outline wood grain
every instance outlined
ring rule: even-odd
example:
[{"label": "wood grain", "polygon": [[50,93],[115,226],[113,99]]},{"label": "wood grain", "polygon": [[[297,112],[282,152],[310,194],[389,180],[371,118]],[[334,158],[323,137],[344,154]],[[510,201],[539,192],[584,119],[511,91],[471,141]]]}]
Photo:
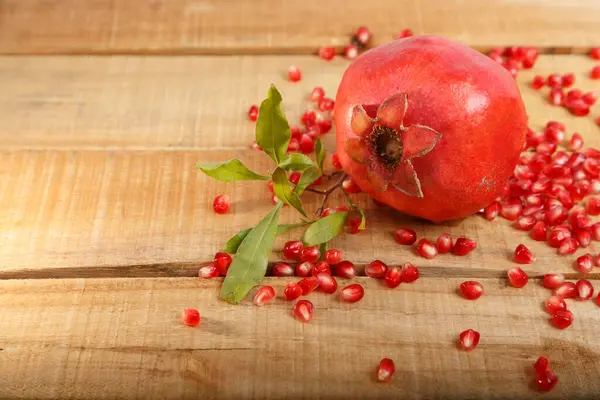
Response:
[{"label": "wood grain", "polygon": [[374,32],[374,44],[388,42],[402,29],[409,28],[420,34],[438,34],[478,47],[527,44],[550,48],[580,49],[599,44],[600,32],[597,17],[600,13],[600,3],[589,0],[572,0],[567,2],[526,0],[499,0],[477,1],[450,0],[442,2],[435,0],[381,0],[376,5],[360,0],[323,2],[316,0],[274,3],[268,0],[195,1],[181,0],[96,0],[92,2],[73,0],[3,0],[0,4],[0,54],[113,54],[117,53],[174,54],[313,53],[321,46],[331,45],[341,47],[348,43],[350,35],[361,25],[367,26]]},{"label": "wood grain", "polygon": [[[235,307],[218,300],[219,280],[178,279],[70,280],[0,281],[0,302],[4,305],[0,322],[0,371],[3,377],[0,396],[4,398],[65,398],[82,397],[231,399],[236,398],[392,398],[528,398],[536,396],[532,364],[541,353],[549,357],[560,380],[556,389],[544,398],[590,398],[599,391],[600,351],[594,328],[600,324],[600,315],[594,302],[572,302],[569,306],[576,315],[574,324],[564,332],[550,326],[540,305],[548,291],[534,284],[521,289],[507,288],[500,280],[483,280],[486,295],[472,303],[455,294],[461,279],[424,278],[392,290],[369,278],[358,278],[367,290],[363,301],[351,305],[340,302],[337,295],[311,294],[310,299],[315,304],[315,317],[308,325],[295,321],[290,311],[292,304],[279,299],[259,309],[247,301]],[[480,346],[469,354],[455,348],[458,333],[470,327],[481,332]],[[374,370],[382,357],[394,358],[398,372],[389,384],[375,383]],[[177,320],[183,308],[198,307],[203,318],[198,328],[183,327]],[[267,280],[280,296],[286,280],[271,278]]]}]

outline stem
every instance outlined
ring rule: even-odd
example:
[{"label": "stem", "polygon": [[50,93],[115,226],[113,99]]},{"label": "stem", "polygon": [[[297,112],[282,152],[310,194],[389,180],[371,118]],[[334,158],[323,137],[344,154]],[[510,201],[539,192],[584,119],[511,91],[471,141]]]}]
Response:
[{"label": "stem", "polygon": [[335,184],[326,190],[321,190],[309,188],[305,189],[306,191],[318,194],[324,196],[320,206],[315,213],[318,217],[323,212],[326,202],[331,194],[333,193],[342,186],[343,182],[346,178],[347,174],[343,173]]}]

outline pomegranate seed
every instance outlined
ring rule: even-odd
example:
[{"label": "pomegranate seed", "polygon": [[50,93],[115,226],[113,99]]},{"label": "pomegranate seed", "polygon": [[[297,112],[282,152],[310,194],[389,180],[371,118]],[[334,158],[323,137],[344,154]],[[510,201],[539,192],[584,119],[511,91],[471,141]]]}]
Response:
[{"label": "pomegranate seed", "polygon": [[333,100],[329,98],[324,98],[319,101],[318,106],[319,111],[325,112],[323,111],[329,111],[333,110],[335,104]]},{"label": "pomegranate seed", "polygon": [[331,275],[330,265],[323,261],[321,261],[316,264],[311,271],[312,276],[316,276],[321,273],[325,273]]},{"label": "pomegranate seed", "polygon": [[558,311],[561,310],[566,310],[567,308],[566,302],[560,297],[558,296],[552,296],[548,298],[547,298],[544,303],[545,309],[548,313],[552,315]]},{"label": "pomegranate seed", "polygon": [[554,290],[555,295],[564,299],[567,298],[575,298],[578,294],[576,285],[574,283],[570,282],[565,282]]},{"label": "pomegranate seed", "polygon": [[351,60],[355,59],[358,55],[358,50],[357,46],[353,45],[349,45],[345,48],[344,53],[345,57],[350,60]]},{"label": "pomegranate seed", "polygon": [[579,244],[577,240],[573,238],[568,238],[570,239],[565,239],[561,244],[558,249],[558,254],[562,255],[566,255],[575,253],[579,247]]},{"label": "pomegranate seed", "polygon": [[524,54],[522,62],[523,66],[523,68],[528,69],[532,68],[535,64],[537,60],[539,53],[538,49],[534,48],[525,48],[524,50]]},{"label": "pomegranate seed", "polygon": [[198,326],[200,322],[200,314],[198,310],[193,308],[187,308],[183,310],[182,317],[182,322],[186,325],[192,327]]},{"label": "pomegranate seed", "polygon": [[563,310],[559,310],[555,312],[552,316],[552,321],[555,327],[561,329],[565,329],[569,327],[572,323],[574,318],[573,313],[567,309]]},{"label": "pomegranate seed", "polygon": [[399,39],[413,36],[414,34],[412,30],[408,29],[403,29],[403,30],[399,32],[396,36],[396,39]]},{"label": "pomegranate seed", "polygon": [[600,215],[600,201],[599,199],[594,197],[590,197],[587,201],[586,208],[587,213],[594,216]]},{"label": "pomegranate seed", "polygon": [[505,204],[501,206],[500,211],[501,216],[506,219],[512,221],[514,221],[519,218],[519,217],[522,213],[522,205],[520,204]]},{"label": "pomegranate seed", "polygon": [[597,80],[595,79],[600,79],[600,66],[596,66],[594,67],[593,67],[590,73],[591,80],[592,79]]},{"label": "pomegranate seed", "polygon": [[371,34],[367,27],[359,27],[355,35],[356,38],[359,43],[364,46],[365,45],[369,42],[371,38]]},{"label": "pomegranate seed", "polygon": [[323,47],[319,49],[319,56],[323,59],[328,61],[332,60],[335,56],[335,48],[333,47]]},{"label": "pomegranate seed", "polygon": [[598,223],[594,223],[590,228],[591,235],[593,239],[597,241],[600,240],[600,222],[596,222]]},{"label": "pomegranate seed", "polygon": [[541,89],[545,84],[545,80],[542,76],[538,75],[535,75],[531,84],[532,87],[537,90]]},{"label": "pomegranate seed", "polygon": [[562,79],[560,75],[556,74],[552,74],[547,77],[547,85],[551,88],[560,88],[562,84]]},{"label": "pomegranate seed", "polygon": [[272,180],[269,180],[268,183],[268,189],[271,195],[275,194],[274,193],[274,184]]},{"label": "pomegranate seed", "polygon": [[600,306],[600,293],[598,293],[598,294],[595,301],[598,306]]},{"label": "pomegranate seed", "polygon": [[253,301],[256,306],[262,306],[267,302],[274,298],[275,296],[275,290],[270,286],[262,286],[257,292],[255,296]]},{"label": "pomegranate seed", "polygon": [[318,261],[321,255],[319,248],[315,245],[316,246],[311,246],[303,248],[302,251],[301,256],[301,260],[305,262],[309,262],[314,263]]},{"label": "pomegranate seed", "polygon": [[349,229],[350,233],[353,234],[357,234],[365,230],[366,229],[366,225],[365,223],[365,228],[361,229],[360,226],[362,222],[362,218],[360,216],[356,216],[348,219]]},{"label": "pomegranate seed", "polygon": [[314,264],[310,262],[302,262],[296,266],[296,276],[301,277],[309,277],[314,269]]},{"label": "pomegranate seed", "polygon": [[370,277],[373,278],[379,279],[384,278],[385,275],[387,270],[387,265],[381,261],[379,260],[375,260],[365,266],[365,274]]},{"label": "pomegranate seed", "polygon": [[574,73],[567,73],[561,77],[561,83],[563,87],[568,87],[572,86],[575,82],[575,77]]},{"label": "pomegranate seed", "polygon": [[300,151],[304,154],[311,154],[314,150],[314,141],[312,137],[307,134],[303,134],[300,140],[299,147],[300,147]]},{"label": "pomegranate seed", "polygon": [[213,202],[213,209],[215,213],[219,214],[223,214],[227,213],[230,207],[230,197],[227,195],[219,195],[217,196],[216,196]]},{"label": "pomegranate seed", "polygon": [[414,230],[407,228],[398,228],[394,233],[394,237],[397,243],[401,245],[410,245],[414,244],[417,238],[417,236]]},{"label": "pomegranate seed", "polygon": [[554,88],[550,91],[549,98],[549,102],[553,105],[558,106],[562,104],[563,103],[564,93],[562,89],[558,88]]},{"label": "pomegranate seed", "polygon": [[301,80],[302,77],[301,70],[297,67],[293,65],[288,68],[288,77],[289,81],[293,82],[297,82]]},{"label": "pomegranate seed", "polygon": [[411,283],[417,280],[420,276],[418,268],[413,265],[412,264],[407,262],[403,264],[401,272],[402,281],[406,283]]},{"label": "pomegranate seed", "polygon": [[500,211],[500,204],[497,202],[495,202],[484,208],[484,215],[486,219],[491,221],[497,217]]},{"label": "pomegranate seed", "polygon": [[259,108],[255,105],[253,105],[249,108],[248,115],[249,120],[254,122],[257,121]]},{"label": "pomegranate seed", "polygon": [[288,144],[287,152],[290,153],[298,152],[300,149],[300,145],[298,139],[294,138],[291,138],[289,143]]},{"label": "pomegranate seed", "polygon": [[395,366],[392,360],[388,358],[383,358],[380,362],[377,369],[377,380],[381,382],[386,382],[390,380],[395,372]]},{"label": "pomegranate seed", "polygon": [[298,319],[302,322],[310,322],[313,317],[313,305],[311,301],[305,300],[299,300],[293,308],[293,311],[297,319]]},{"label": "pomegranate seed", "polygon": [[567,230],[557,229],[555,229],[551,231],[548,239],[548,243],[553,247],[559,247],[563,244],[562,243],[571,238],[571,232]]},{"label": "pomegranate seed", "polygon": [[566,221],[568,217],[568,213],[567,209],[561,206],[556,206],[558,207],[553,207],[548,210],[546,214],[546,221],[545,221],[548,225],[553,226],[558,225]]},{"label": "pomegranate seed", "polygon": [[284,244],[283,251],[283,256],[285,259],[299,261],[301,260],[302,253],[303,249],[303,245],[301,241],[289,241]]},{"label": "pomegranate seed", "polygon": [[562,285],[563,284],[565,279],[563,274],[559,273],[557,274],[548,274],[544,275],[543,282],[543,286],[550,289],[554,289]]},{"label": "pomegranate seed", "polygon": [[[325,96],[325,92],[323,88],[319,87],[314,87],[310,94],[309,95],[309,100],[314,102],[318,102],[320,100]],[[294,136],[293,133],[292,136]]]},{"label": "pomegranate seed", "polygon": [[428,259],[432,259],[436,257],[438,253],[437,248],[428,240],[423,238],[418,242],[417,247],[417,253],[421,256]]},{"label": "pomegranate seed", "polygon": [[473,281],[466,281],[460,284],[460,289],[462,294],[466,299],[471,300],[475,300],[482,296],[483,292],[483,286],[479,282]]},{"label": "pomegranate seed", "polygon": [[575,285],[577,289],[578,295],[578,299],[583,301],[591,299],[593,295],[594,290],[593,286],[590,281],[585,279],[581,279],[576,282]]},{"label": "pomegranate seed", "polygon": [[581,100],[587,105],[591,107],[592,106],[595,104],[598,98],[598,95],[595,93],[597,92],[587,92],[582,96]]},{"label": "pomegranate seed", "polygon": [[537,384],[538,389],[545,391],[551,391],[556,386],[559,378],[550,371],[547,371],[541,374],[538,374],[536,381],[536,386]]},{"label": "pomegranate seed", "polygon": [[342,186],[343,190],[350,194],[357,193],[361,192],[361,190],[355,182],[350,178],[346,178],[342,183]]},{"label": "pomegranate seed", "polygon": [[521,288],[525,286],[528,282],[528,277],[526,273],[519,267],[515,267],[507,271],[509,283],[512,286],[516,288]]},{"label": "pomegranate seed", "polygon": [[225,276],[226,275],[230,265],[232,262],[232,258],[229,254],[222,252],[217,252],[214,257],[214,264],[217,269],[221,275]]},{"label": "pomegranate seed", "polygon": [[319,288],[319,282],[316,277],[310,276],[298,281],[298,285],[301,287],[303,295],[307,295],[314,291],[318,286]]},{"label": "pomegranate seed", "polygon": [[470,239],[469,239],[461,237],[456,240],[452,250],[454,255],[463,256],[469,253],[475,249],[476,247],[476,242]]},{"label": "pomegranate seed", "polygon": [[324,259],[327,264],[332,265],[338,264],[341,260],[341,255],[342,257],[341,251],[337,249],[330,249],[325,252],[325,255]]},{"label": "pomegranate seed", "polygon": [[536,219],[532,216],[522,216],[516,221],[515,226],[516,228],[521,230],[528,231],[535,225],[536,221]]},{"label": "pomegranate seed", "polygon": [[461,348],[466,351],[470,351],[474,349],[479,344],[480,338],[480,333],[471,329],[469,329],[460,333],[459,338]]},{"label": "pomegranate seed", "polygon": [[340,293],[340,298],[344,301],[353,303],[361,300],[364,296],[364,288],[359,284],[350,284],[342,289]]},{"label": "pomegranate seed", "polygon": [[337,170],[341,170],[342,168],[341,161],[340,163],[339,156],[335,153],[334,152],[331,156],[331,162],[333,167]]},{"label": "pomegranate seed", "polygon": [[332,294],[336,291],[338,286],[337,282],[333,276],[329,273],[321,272],[316,276],[320,289],[324,292],[328,294]]},{"label": "pomegranate seed", "polygon": [[217,277],[219,276],[219,272],[218,268],[213,264],[215,263],[211,263],[206,266],[199,268],[198,275],[199,277],[207,279]]},{"label": "pomegranate seed", "polygon": [[590,231],[581,229],[582,230],[578,230],[574,233],[574,237],[577,242],[578,242],[579,246],[583,248],[587,248],[591,243],[592,237],[592,235]]},{"label": "pomegranate seed", "polygon": [[395,288],[401,284],[402,280],[402,269],[396,266],[392,266],[387,268],[387,270],[385,274],[384,280],[387,286],[391,288]]},{"label": "pomegranate seed", "polygon": [[537,373],[538,374],[542,374],[548,371],[550,371],[550,362],[548,358],[544,356],[540,356],[536,361],[534,365],[534,368]]},{"label": "pomegranate seed", "polygon": [[439,254],[443,254],[448,253],[452,250],[453,246],[453,241],[451,236],[447,233],[442,233],[438,238],[436,242],[436,247],[438,251]]},{"label": "pomegranate seed", "polygon": [[357,273],[357,272],[356,268],[352,262],[348,261],[342,261],[336,265],[335,268],[336,275],[343,278],[351,279],[355,277]]},{"label": "pomegranate seed", "polygon": [[292,301],[298,298],[302,295],[302,290],[301,286],[296,283],[287,283],[285,288],[284,289],[284,296],[287,301]]},{"label": "pomegranate seed", "polygon": [[535,223],[531,232],[531,236],[534,240],[539,241],[545,241],[547,236],[547,229],[545,223],[541,221],[539,221]]},{"label": "pomegranate seed", "polygon": [[536,256],[531,252],[531,250],[524,245],[523,244],[519,244],[515,250],[514,255],[514,259],[517,263],[524,264],[530,264],[532,263],[536,260]]},{"label": "pomegranate seed", "polygon": [[280,277],[285,277],[294,276],[295,271],[293,267],[286,263],[277,263],[273,268],[273,276]]}]

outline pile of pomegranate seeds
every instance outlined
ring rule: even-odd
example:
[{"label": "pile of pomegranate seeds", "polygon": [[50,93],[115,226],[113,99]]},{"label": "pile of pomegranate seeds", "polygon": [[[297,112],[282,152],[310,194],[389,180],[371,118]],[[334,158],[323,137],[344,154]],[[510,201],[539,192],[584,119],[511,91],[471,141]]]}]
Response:
[{"label": "pile of pomegranate seeds", "polygon": [[543,356],[540,356],[533,366],[537,376],[536,381],[537,388],[543,391],[551,391],[556,385],[558,381],[558,377],[551,372],[550,366],[550,362],[548,358]]},{"label": "pile of pomegranate seeds", "polygon": [[520,69],[531,69],[536,63],[539,53],[538,49],[530,47],[510,47],[504,48],[500,47],[492,50],[488,55],[488,56],[502,65],[516,78],[516,77]]},{"label": "pile of pomegranate seeds", "polygon": [[213,209],[215,213],[219,214],[223,214],[227,213],[230,207],[230,197],[227,195],[222,194],[224,195],[220,195],[216,196],[213,202]]},{"label": "pile of pomegranate seeds", "polygon": [[184,324],[188,326],[193,327],[198,326],[200,322],[200,314],[198,310],[193,308],[187,308],[183,310],[183,311],[181,319]]}]

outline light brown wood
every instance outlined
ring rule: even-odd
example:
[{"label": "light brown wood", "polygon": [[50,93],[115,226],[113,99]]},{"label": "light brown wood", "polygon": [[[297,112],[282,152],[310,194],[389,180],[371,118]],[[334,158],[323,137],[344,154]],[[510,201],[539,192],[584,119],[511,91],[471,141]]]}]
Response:
[{"label": "light brown wood", "polygon": [[[234,307],[218,300],[219,280],[177,279],[66,280],[0,281],[0,302],[3,306],[0,321],[0,371],[3,377],[0,397],[38,398],[107,397],[132,398],[326,398],[530,398],[536,395],[532,365],[541,353],[549,357],[560,384],[547,398],[590,398],[600,390],[600,347],[595,337],[600,318],[597,307],[592,301],[568,303],[576,315],[574,324],[564,332],[552,327],[540,306],[548,291],[532,283],[522,289],[506,288],[502,280],[484,279],[485,295],[474,303],[460,298],[455,292],[461,279],[423,278],[412,284],[404,284],[392,290],[369,278],[358,279],[367,288],[363,301],[354,304],[340,303],[337,295],[312,294],[308,297],[315,305],[314,320],[305,325],[293,319],[290,303],[279,298],[259,309],[248,301]],[[458,333],[471,327],[482,333],[479,347],[468,354],[456,348]],[[382,357],[395,359],[397,373],[389,384],[376,383],[373,371]],[[202,316],[200,327],[185,327],[177,320],[183,308],[198,307]],[[286,280],[271,278],[265,282],[274,286],[280,297]]]},{"label": "light brown wood", "polygon": [[485,1],[385,0],[372,3],[362,0],[324,2],[316,0],[274,3],[268,0],[202,1],[173,0],[165,1],[124,0],[84,2],[77,0],[5,0],[0,3],[0,54],[115,53],[217,54],[264,53],[308,53],[327,45],[342,47],[348,43],[350,35],[362,24],[374,32],[374,45],[391,40],[401,29],[410,28],[421,34],[436,34],[459,40],[470,45],[481,47],[526,44],[552,48],[581,48],[599,44],[600,30],[597,17],[600,13],[600,3],[587,0],[553,1],[522,0],[518,1],[489,0]]}]

